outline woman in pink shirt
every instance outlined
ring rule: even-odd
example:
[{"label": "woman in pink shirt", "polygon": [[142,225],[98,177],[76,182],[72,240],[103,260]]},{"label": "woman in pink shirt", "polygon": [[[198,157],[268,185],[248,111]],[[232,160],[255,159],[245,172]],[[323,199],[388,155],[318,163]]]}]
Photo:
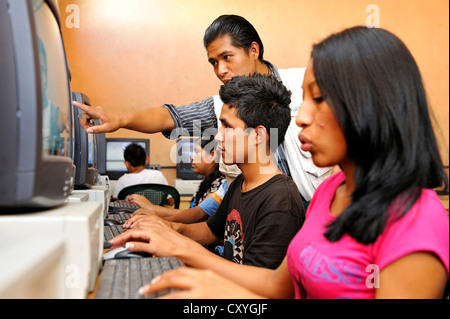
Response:
[{"label": "woman in pink shirt", "polygon": [[205,271],[184,268],[165,274],[141,290],[143,294],[171,287],[183,289],[165,297],[170,298],[239,298],[244,297],[295,298],[442,298],[449,274],[449,216],[433,189],[448,184],[434,134],[421,77],[417,66],[408,49],[395,35],[382,29],[355,27],[333,35],[314,46],[303,84],[303,103],[298,113],[296,123],[303,128],[299,136],[303,151],[310,152],[315,164],[320,167],[339,165],[342,171],[325,180],[317,190],[308,208],[305,224],[292,241],[282,265],[275,270],[236,265]]}]

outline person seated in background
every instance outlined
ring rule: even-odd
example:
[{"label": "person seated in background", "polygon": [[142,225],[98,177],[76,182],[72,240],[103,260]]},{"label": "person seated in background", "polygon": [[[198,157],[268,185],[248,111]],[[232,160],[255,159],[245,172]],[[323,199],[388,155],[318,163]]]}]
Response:
[{"label": "person seated in background", "polygon": [[[434,190],[448,184],[432,123],[421,75],[412,55],[402,41],[389,31],[377,28],[354,27],[332,35],[314,46],[303,84],[304,99],[296,120],[302,131],[299,137],[303,150],[311,152],[314,163],[319,166],[341,165],[342,171],[325,180],[318,188],[308,208],[305,224],[292,241],[282,265],[275,270],[231,264],[226,267],[215,259],[207,271],[187,268],[165,273],[140,290],[143,295],[170,288],[182,290],[165,296],[164,298],[309,298],[313,299],[396,298],[402,299],[425,298],[443,298],[445,287],[449,277],[449,215]],[[201,255],[204,263],[208,263],[209,256]],[[196,252],[192,251],[192,258],[200,258]]]},{"label": "person seated in background", "polygon": [[[144,150],[140,145],[132,143],[127,146],[124,151],[124,163],[128,172],[119,178],[114,188],[113,198],[117,198],[121,190],[129,186],[148,183],[169,185],[161,171],[157,170],[146,169],[145,167],[148,163],[149,159]],[[173,205],[174,201],[172,197],[168,197],[166,203],[168,205]]]},{"label": "person seated in background", "polygon": [[[158,256],[176,256],[187,265],[198,267],[210,267],[217,261],[226,260],[225,268],[230,264],[236,263],[271,268],[277,268],[286,254],[287,245],[303,224],[305,213],[301,197],[296,185],[290,177],[282,173],[278,168],[273,154],[284,139],[285,133],[290,123],[290,93],[283,84],[271,76],[256,74],[250,77],[235,77],[220,88],[220,96],[224,104],[220,115],[221,127],[216,137],[223,162],[228,165],[236,164],[242,172],[230,185],[218,210],[206,222],[187,224],[167,222],[155,216],[138,223],[135,227],[109,241],[114,247],[127,245],[128,250],[145,251]],[[223,258],[206,248],[224,242]],[[211,256],[213,260],[204,263],[204,256]],[[198,255],[191,254],[191,250],[196,250]]]},{"label": "person seated in background", "polygon": [[193,170],[197,174],[206,176],[199,186],[191,201],[189,209],[176,209],[154,205],[142,195],[134,194],[127,197],[129,201],[136,204],[142,208],[134,212],[134,216],[127,221],[123,226],[128,229],[134,222],[143,218],[148,215],[156,214],[158,216],[169,221],[188,223],[193,223],[205,220],[216,211],[215,210],[209,214],[202,209],[199,205],[209,196],[213,196],[215,201],[218,201],[220,197],[218,191],[223,183],[226,183],[226,177],[220,172],[219,167],[218,160],[220,156],[216,151],[217,142],[214,134],[208,137],[199,137],[194,146],[194,153],[191,159]]}]

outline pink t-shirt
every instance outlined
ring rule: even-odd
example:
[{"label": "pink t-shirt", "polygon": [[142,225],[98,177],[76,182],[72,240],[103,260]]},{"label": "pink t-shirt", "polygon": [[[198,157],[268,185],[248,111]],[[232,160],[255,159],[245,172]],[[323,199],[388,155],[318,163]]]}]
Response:
[{"label": "pink t-shirt", "polygon": [[292,241],[287,251],[288,269],[295,286],[295,298],[302,298],[325,299],[346,298],[360,298],[369,299],[375,297],[376,274],[392,262],[410,253],[420,251],[427,251],[435,253],[446,268],[448,278],[449,266],[449,217],[439,198],[433,190],[424,190],[421,196],[411,209],[400,220],[388,222],[383,232],[373,244],[365,245],[359,243],[348,235],[344,235],[338,242],[330,242],[322,235],[326,230],[326,225],[335,218],[330,212],[331,202],[337,189],[345,180],[345,175],[341,172],[324,181],[317,190],[308,208],[306,215],[306,221],[302,228]]}]

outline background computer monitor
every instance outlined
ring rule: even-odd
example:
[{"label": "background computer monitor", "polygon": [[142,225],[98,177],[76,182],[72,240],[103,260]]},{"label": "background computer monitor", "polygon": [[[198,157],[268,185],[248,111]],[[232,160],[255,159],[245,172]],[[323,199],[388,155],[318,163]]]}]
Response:
[{"label": "background computer monitor", "polygon": [[[93,157],[94,161],[95,161],[94,165],[97,169],[99,175],[105,175],[106,173],[106,138],[105,133],[96,133],[98,134],[89,135],[92,136],[95,140],[95,153]],[[100,125],[99,120],[95,119],[97,120],[94,120],[94,125]]]},{"label": "background computer monitor", "polygon": [[204,178],[204,176],[195,173],[192,167],[192,163],[191,159],[194,152],[194,147],[196,138],[192,137],[179,137],[176,143],[177,153],[177,157],[176,174],[177,178],[185,180],[200,180]]},{"label": "background computer monitor", "polygon": [[1,98],[0,115],[2,122],[0,126],[0,208],[10,211],[15,207],[26,211],[54,207],[64,203],[69,195],[73,168],[71,156],[72,130],[70,83],[70,76],[60,29],[58,9],[52,1],[0,0],[0,94]]},{"label": "background computer monitor", "polygon": [[[82,110],[75,106],[72,106],[73,110],[74,142],[73,162],[76,168],[74,187],[76,189],[86,189],[91,187],[96,184],[98,172],[97,167],[97,156],[98,152],[97,147],[97,138],[92,134],[88,134],[80,125],[80,118],[83,112]],[[80,92],[72,92],[72,100],[90,106],[92,105],[88,96]]]},{"label": "background computer monitor", "polygon": [[[112,180],[116,180],[124,174],[127,173],[127,169],[124,163],[124,150],[129,144],[134,143],[142,146],[149,157],[150,143],[150,139],[132,138],[106,138],[106,175]],[[148,163],[145,167],[150,170],[150,165]]]}]

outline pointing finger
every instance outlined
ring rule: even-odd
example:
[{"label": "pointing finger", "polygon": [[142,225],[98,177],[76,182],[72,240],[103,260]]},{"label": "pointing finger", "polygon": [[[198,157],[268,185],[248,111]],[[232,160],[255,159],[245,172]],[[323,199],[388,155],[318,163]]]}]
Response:
[{"label": "pointing finger", "polygon": [[[80,126],[84,128],[87,133],[94,134],[110,132],[115,131],[110,126],[109,120],[105,117],[105,113],[102,107],[91,107],[87,105],[78,102],[74,101],[71,103],[85,112],[81,114],[80,121]],[[101,125],[93,125],[92,119],[99,119]]]}]

